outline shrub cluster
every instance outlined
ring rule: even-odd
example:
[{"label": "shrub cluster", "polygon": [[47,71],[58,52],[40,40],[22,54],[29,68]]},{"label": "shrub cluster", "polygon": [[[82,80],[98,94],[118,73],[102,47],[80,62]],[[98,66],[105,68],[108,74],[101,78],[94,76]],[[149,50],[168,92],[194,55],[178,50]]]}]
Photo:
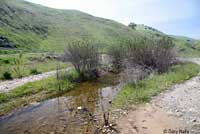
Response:
[{"label": "shrub cluster", "polygon": [[[142,78],[152,70],[158,72],[164,72],[168,70],[172,63],[175,58],[175,54],[173,48],[173,44],[172,40],[168,37],[159,37],[161,38],[152,40],[144,38],[143,39],[127,40],[123,41],[120,45],[113,45],[108,49],[107,54],[112,59],[111,62],[113,71],[118,73],[122,71],[129,69],[128,74],[132,74],[130,70],[137,70],[137,72],[144,72],[144,70],[148,72],[143,74],[138,77],[140,79]],[[78,73],[80,78],[83,80],[93,79],[98,76],[98,71],[100,63],[99,58],[100,57],[98,48],[95,44],[90,41],[77,41],[79,42],[74,42],[68,45],[68,47],[65,52],[64,56],[66,61],[71,62]]]},{"label": "shrub cluster", "polygon": [[99,54],[98,47],[95,45],[90,41],[79,41],[77,42],[72,42],[72,43],[68,45],[67,49],[65,51],[65,55],[64,53],[65,60],[71,62],[73,65],[75,69],[78,73],[82,81],[90,79],[93,79],[97,77],[98,76],[99,58]]},{"label": "shrub cluster", "polygon": [[119,71],[124,70],[128,65],[129,69],[131,64],[132,67],[139,66],[146,69],[154,70],[158,72],[163,72],[167,70],[175,59],[175,53],[173,49],[173,43],[171,39],[167,37],[162,37],[162,38],[155,40],[144,39],[138,40],[140,39],[131,40],[127,40],[123,45],[110,48],[107,53],[113,58],[113,62],[112,63],[114,67],[113,69]]},{"label": "shrub cluster", "polygon": [[175,58],[175,53],[173,49],[173,44],[171,39],[167,37],[164,37],[160,39],[154,41],[145,39],[136,41],[129,42],[127,46],[127,54],[128,61],[134,64],[135,64],[158,71],[158,72],[162,72],[167,71],[174,60]]}]

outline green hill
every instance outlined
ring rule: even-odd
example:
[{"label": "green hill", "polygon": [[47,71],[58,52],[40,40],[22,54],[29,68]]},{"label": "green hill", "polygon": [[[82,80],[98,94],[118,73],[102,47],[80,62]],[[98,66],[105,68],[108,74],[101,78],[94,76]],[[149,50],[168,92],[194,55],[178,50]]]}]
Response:
[{"label": "green hill", "polygon": [[147,26],[143,24],[138,24],[135,29],[142,34],[143,34],[148,37],[148,36],[152,37],[153,36],[159,37],[160,36],[165,36],[167,35],[162,32],[154,28]]},{"label": "green hill", "polygon": [[158,38],[164,36],[168,36],[172,38],[179,56],[190,57],[199,57],[200,55],[200,41],[187,37],[174,35],[168,35],[156,29],[142,24],[137,24],[134,29],[138,32],[147,37],[153,39]]},{"label": "green hill", "polygon": [[171,37],[174,41],[176,48],[181,56],[200,56],[200,42],[190,38],[179,36],[174,36],[168,35],[154,28],[144,25],[137,25],[132,23],[134,27],[128,27],[115,21],[107,19],[96,17],[79,11],[73,10],[62,10],[50,8],[20,0],[0,0],[0,53],[14,53],[19,51],[34,52],[62,52],[66,48],[67,44],[73,41],[80,40],[86,38],[90,39],[99,44],[103,48],[107,46],[119,43],[119,40],[124,39],[137,38],[141,38],[146,37],[152,40],[159,38],[163,36],[167,36]]},{"label": "green hill", "polygon": [[73,10],[61,10],[44,7],[39,5],[30,3],[22,0],[1,0],[0,3],[0,51],[7,51],[12,49],[12,51],[16,50],[31,51],[63,51],[68,43],[75,40],[79,40],[85,38],[92,39],[97,42],[104,45],[117,42],[118,38],[124,38],[141,37],[139,33],[124,25],[114,21],[106,19],[95,17],[85,13],[79,11]]},{"label": "green hill", "polygon": [[198,41],[194,39],[182,36],[170,36],[174,38],[174,41],[176,45],[176,47],[180,56],[195,57],[199,57],[200,55],[200,43],[198,43]]}]

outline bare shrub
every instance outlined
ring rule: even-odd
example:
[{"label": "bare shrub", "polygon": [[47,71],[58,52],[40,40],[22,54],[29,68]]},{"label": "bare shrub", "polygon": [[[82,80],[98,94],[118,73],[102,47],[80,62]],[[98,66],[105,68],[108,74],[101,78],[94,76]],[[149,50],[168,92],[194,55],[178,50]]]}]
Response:
[{"label": "bare shrub", "polygon": [[76,71],[78,72],[81,79],[82,80],[86,80],[96,78],[98,75],[97,70],[98,72],[99,58],[98,47],[94,45],[91,41],[79,41],[75,42],[70,43],[67,48],[65,51],[65,55],[64,53],[65,60],[71,62],[73,65]]},{"label": "bare shrub", "polygon": [[112,64],[111,62],[112,66],[112,70],[117,73],[121,72],[123,70],[124,66],[123,61],[125,57],[125,55],[126,55],[123,47],[121,46],[112,46],[114,47],[110,47],[108,50],[108,55],[111,57],[112,61],[111,59]]},{"label": "bare shrub", "polygon": [[138,81],[143,79],[148,75],[154,71],[150,68],[146,68],[143,66],[132,63],[127,60],[125,60],[124,63],[125,67],[123,71],[120,75],[121,76],[121,80],[122,84],[125,83],[132,83],[137,84]]},{"label": "bare shrub", "polygon": [[127,48],[128,53],[127,58],[130,60],[128,61],[141,66],[142,66],[146,68],[150,68],[155,70],[159,72],[163,72],[167,70],[175,58],[175,53],[173,49],[173,44],[171,39],[167,37],[162,37],[161,39],[152,41],[150,40],[144,39],[142,40],[132,41],[128,43]]}]

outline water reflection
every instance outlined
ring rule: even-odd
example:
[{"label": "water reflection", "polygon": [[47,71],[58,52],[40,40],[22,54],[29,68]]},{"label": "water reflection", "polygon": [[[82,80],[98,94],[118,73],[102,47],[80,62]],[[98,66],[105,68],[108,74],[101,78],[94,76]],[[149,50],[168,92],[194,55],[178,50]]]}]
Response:
[{"label": "water reflection", "polygon": [[[94,121],[100,115],[102,108],[105,109],[110,105],[109,101],[110,102],[118,92],[118,88],[110,87],[103,88],[102,83],[98,82],[85,82],[78,85],[75,89],[68,93],[64,94],[60,97],[54,98],[40,103],[36,103],[30,106],[21,109],[17,111],[13,114],[9,116],[0,118],[0,133],[5,134],[23,134],[23,133],[27,134],[31,133],[32,134],[48,133],[55,134],[53,133],[66,134],[72,134],[89,133],[93,134],[95,130],[95,123],[99,123]],[[76,109],[80,106],[81,110]]]}]

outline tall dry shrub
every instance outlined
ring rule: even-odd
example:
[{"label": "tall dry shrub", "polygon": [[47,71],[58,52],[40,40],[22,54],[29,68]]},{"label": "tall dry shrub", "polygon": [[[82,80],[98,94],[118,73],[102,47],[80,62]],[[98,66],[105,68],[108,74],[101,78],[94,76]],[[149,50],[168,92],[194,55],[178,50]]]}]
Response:
[{"label": "tall dry shrub", "polygon": [[108,54],[111,58],[112,70],[117,73],[121,72],[124,68],[124,64],[123,62],[126,55],[125,50],[124,52],[124,47],[121,45],[116,45],[118,46],[113,46],[108,49]]},{"label": "tall dry shrub", "polygon": [[86,80],[96,78],[98,75],[97,70],[98,72],[99,62],[99,54],[98,47],[90,41],[86,40],[88,41],[80,41],[72,42],[72,43],[68,45],[67,50],[66,48],[64,56],[67,61],[71,62],[75,69],[78,73],[81,79],[82,80]]},{"label": "tall dry shrub", "polygon": [[133,65],[138,64],[136,65],[142,66],[146,68],[150,68],[159,72],[163,72],[167,70],[175,59],[175,54],[172,40],[170,38],[166,37],[162,37],[161,39],[155,40],[144,39],[142,40],[130,41],[127,45],[127,57],[129,62],[133,63]]}]

